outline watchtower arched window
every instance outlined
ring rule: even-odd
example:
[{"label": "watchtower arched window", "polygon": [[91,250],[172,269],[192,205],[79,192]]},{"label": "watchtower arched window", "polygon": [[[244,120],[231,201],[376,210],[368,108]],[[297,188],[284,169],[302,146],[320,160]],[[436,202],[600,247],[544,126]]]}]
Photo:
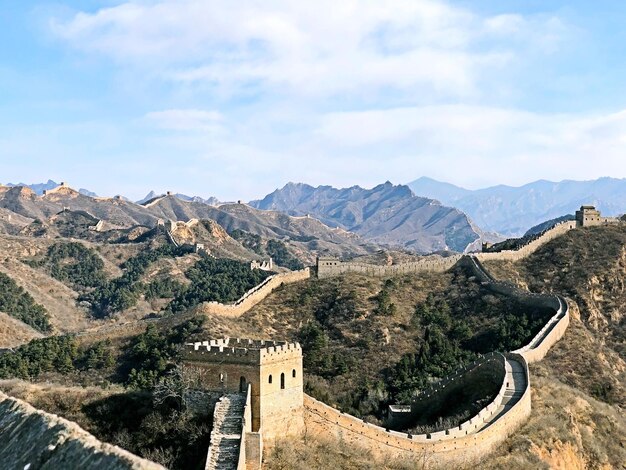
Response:
[{"label": "watchtower arched window", "polygon": [[292,371],[292,377],[295,378],[296,378],[296,371],[294,368]]},{"label": "watchtower arched window", "polygon": [[223,383],[224,381],[224,374],[222,373],[219,374],[219,379],[220,383]]},{"label": "watchtower arched window", "polygon": [[281,389],[285,389],[285,374],[283,373],[281,373],[281,376],[280,381],[281,379],[280,387]]},{"label": "watchtower arched window", "polygon": [[240,380],[240,392],[246,392],[247,386],[247,382],[245,377],[241,375]]},{"label": "watchtower arched window", "polygon": [[272,384],[272,375],[269,375],[268,383],[271,384]]}]

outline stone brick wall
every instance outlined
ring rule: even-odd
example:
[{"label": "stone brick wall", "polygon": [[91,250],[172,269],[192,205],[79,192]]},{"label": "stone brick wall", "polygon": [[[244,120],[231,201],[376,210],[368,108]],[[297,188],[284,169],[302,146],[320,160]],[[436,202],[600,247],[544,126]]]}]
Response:
[{"label": "stone brick wall", "polygon": [[[552,345],[562,337],[569,322],[567,301],[559,296],[526,292],[511,284],[496,281],[480,264],[481,255],[488,255],[487,259],[510,259],[511,253],[483,253],[474,257],[464,257],[461,261],[471,268],[479,280],[496,292],[517,297],[520,301],[535,306],[552,308],[555,313],[540,332],[524,347],[505,355],[523,365],[526,383],[521,399],[488,426],[476,431],[477,427],[495,413],[502,402],[506,388],[505,376],[496,398],[475,416],[458,427],[440,432],[422,435],[411,435],[387,430],[341,412],[305,395],[304,401],[305,419],[305,432],[320,435],[329,435],[369,450],[376,456],[381,458],[400,457],[426,468],[434,466],[451,467],[475,464],[479,462],[483,455],[490,452],[527,419],[531,411],[531,396],[528,363],[542,359]],[[520,250],[525,257],[543,244],[573,228],[571,224],[567,223],[556,227]],[[470,380],[471,376],[465,376],[461,370],[425,391],[427,400],[437,400],[436,395],[456,380]]]},{"label": "stone brick wall", "polygon": [[570,321],[569,307],[566,299],[558,295],[550,294],[536,294],[521,289],[512,283],[495,280],[487,271],[476,257],[466,257],[461,262],[466,264],[472,270],[473,274],[491,290],[498,293],[517,298],[521,302],[531,306],[554,309],[554,314],[540,331],[533,337],[529,343],[515,352],[523,355],[529,363],[535,362],[543,359],[550,349],[565,333]]},{"label": "stone brick wall", "polygon": [[376,277],[387,277],[411,273],[428,272],[444,272],[451,268],[463,255],[455,255],[448,257],[443,257],[436,255],[432,255],[424,258],[418,261],[387,266],[374,265],[361,263],[349,262],[341,262],[337,260],[324,262],[324,260],[319,261],[317,267],[317,274],[318,278],[325,278],[351,272],[363,274]]},{"label": "stone brick wall", "polygon": [[[504,393],[506,376],[505,359],[501,353],[491,353],[457,370],[452,374],[438,381],[420,393],[412,404],[410,412],[398,413],[390,413],[386,426],[392,429],[403,429],[415,422],[417,418],[432,409],[440,409],[450,395],[476,383],[499,383],[499,392],[495,399],[476,416],[475,422],[496,408]],[[464,431],[473,424],[466,421],[459,426],[459,431]],[[457,430],[450,430],[448,434],[455,432]]]},{"label": "stone brick wall", "polygon": [[54,415],[37,410],[25,402],[8,396],[0,392],[0,467],[8,469],[69,468],[104,468],[114,470],[166,470],[162,466],[136,456],[116,446],[101,442],[74,423]]},{"label": "stone brick wall", "polygon": [[248,384],[246,394],[246,400],[244,408],[242,424],[242,432],[240,444],[240,450],[238,459],[237,470],[255,469],[260,469],[261,459],[255,459],[253,448],[248,452],[247,445],[248,443],[247,434],[252,432],[252,416],[251,393],[251,386]]},{"label": "stone brick wall", "polygon": [[527,419],[530,413],[530,388],[528,387],[522,397],[509,411],[490,426],[477,433],[465,435],[430,435],[412,435],[391,431],[366,423],[352,416],[340,412],[310,397],[305,394],[305,432],[313,435],[332,436],[359,447],[366,447],[375,457],[388,459],[397,457],[412,462],[424,468],[436,467],[452,468],[477,463],[487,453],[491,451]]},{"label": "stone brick wall", "polygon": [[[336,259],[328,258],[318,258],[317,269],[317,278],[325,278],[351,272],[377,277],[387,277],[409,273],[430,272],[444,272],[452,268],[464,255],[459,254],[448,257],[443,257],[436,255],[427,256],[418,261],[388,266],[383,266],[352,262],[342,262]],[[490,260],[502,260],[515,261],[527,257],[544,244],[576,227],[576,221],[566,221],[547,231],[541,236],[517,250],[506,250],[499,252],[474,254],[481,261]]]},{"label": "stone brick wall", "polygon": [[271,360],[263,360],[260,367],[261,385],[260,389],[261,417],[261,428],[265,442],[278,437],[301,434],[304,425],[302,412],[303,406],[303,380],[302,353],[296,354],[289,354],[284,351],[275,353]]},{"label": "stone brick wall", "polygon": [[308,267],[302,270],[285,273],[277,274],[268,278],[263,282],[249,291],[237,301],[233,304],[223,304],[216,302],[206,302],[198,306],[195,311],[202,314],[213,314],[230,317],[238,317],[242,315],[255,305],[259,303],[263,300],[274,290],[284,284],[288,284],[301,281],[310,278],[310,271]]},{"label": "stone brick wall", "polygon": [[478,253],[474,255],[481,261],[489,261],[493,260],[508,261],[516,261],[527,257],[548,242],[568,232],[568,231],[576,228],[576,221],[567,221],[557,225],[526,245],[516,250],[505,250],[497,252]]}]

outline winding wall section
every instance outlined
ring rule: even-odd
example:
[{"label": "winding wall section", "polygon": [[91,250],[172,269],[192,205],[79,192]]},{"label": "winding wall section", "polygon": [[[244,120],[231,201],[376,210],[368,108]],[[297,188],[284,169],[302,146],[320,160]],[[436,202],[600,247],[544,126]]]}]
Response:
[{"label": "winding wall section", "polygon": [[277,288],[284,284],[288,284],[308,279],[310,275],[309,267],[301,270],[277,274],[269,277],[249,291],[233,304],[224,304],[216,302],[206,302],[197,307],[196,312],[203,314],[212,314],[230,317],[238,317],[263,300]]},{"label": "winding wall section", "polygon": [[103,340],[109,338],[130,336],[142,333],[150,323],[154,323],[167,328],[176,326],[200,314],[207,315],[215,315],[235,318],[240,316],[262,301],[280,286],[309,279],[310,275],[310,269],[306,268],[301,270],[277,274],[269,277],[246,293],[233,304],[226,304],[215,302],[205,302],[192,311],[167,317],[151,318],[130,322],[104,325],[75,334],[80,342]]},{"label": "winding wall section", "polygon": [[[386,266],[374,265],[352,261],[344,262],[334,258],[318,258],[317,265],[317,274],[319,278],[325,278],[347,273],[359,273],[370,276],[379,277],[385,277],[411,273],[434,272],[445,272],[454,266],[464,256],[459,254],[446,257],[435,255],[427,256],[417,261]],[[576,228],[576,221],[567,221],[557,225],[543,233],[542,235],[516,250],[505,250],[497,252],[479,253],[473,255],[482,261],[491,260],[499,260],[514,261],[522,259],[533,253],[544,244]]]},{"label": "winding wall section", "polygon": [[[573,228],[571,224],[565,223],[554,228],[516,252],[484,253],[454,259],[455,263],[466,264],[484,286],[497,293],[517,297],[519,301],[538,307],[550,307],[555,313],[537,335],[525,346],[515,351],[502,355],[506,371],[499,392],[493,401],[475,416],[457,427],[435,433],[416,435],[391,431],[365,422],[352,416],[345,414],[310,397],[305,395],[305,421],[307,432],[322,435],[331,435],[350,443],[368,448],[376,456],[387,458],[393,456],[411,460],[424,467],[440,466],[445,467],[466,465],[478,462],[482,456],[491,451],[527,419],[531,411],[530,378],[527,364],[542,359],[548,351],[563,335],[569,323],[568,303],[559,295],[535,294],[520,289],[512,284],[496,281],[481,264],[479,259],[493,259],[518,260],[534,252],[542,245]],[[443,270],[444,265],[422,265],[413,266],[406,270],[390,267],[377,271],[372,275],[388,275],[392,273],[417,272],[428,266],[428,270]],[[322,276],[354,271],[355,265],[339,263],[322,272]],[[452,381],[461,377],[462,373],[457,373],[435,385],[430,392],[435,393]]]}]

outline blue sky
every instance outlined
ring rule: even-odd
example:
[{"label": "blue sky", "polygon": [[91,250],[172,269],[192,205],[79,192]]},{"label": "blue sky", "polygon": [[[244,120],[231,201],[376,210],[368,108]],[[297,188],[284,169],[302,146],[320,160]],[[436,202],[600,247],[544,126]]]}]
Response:
[{"label": "blue sky", "polygon": [[347,186],[358,184],[369,187],[386,180],[403,184],[424,175],[472,188],[501,183],[517,185],[537,179],[587,179],[601,176],[626,177],[626,120],[626,3],[614,1],[486,0],[471,1],[409,0],[284,1],[222,0],[132,1],[3,1],[0,14],[0,182],[37,182],[51,178],[106,195],[121,193],[137,199],[153,188],[228,200],[257,198],[290,181]]}]

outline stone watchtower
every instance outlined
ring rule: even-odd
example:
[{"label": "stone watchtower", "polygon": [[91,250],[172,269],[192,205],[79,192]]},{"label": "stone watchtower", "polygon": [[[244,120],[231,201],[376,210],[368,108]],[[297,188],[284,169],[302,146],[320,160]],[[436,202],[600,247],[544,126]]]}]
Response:
[{"label": "stone watchtower", "polygon": [[199,382],[206,390],[228,393],[245,392],[249,383],[251,387],[251,400],[252,432],[260,432],[264,441],[275,437],[301,434],[304,428],[303,415],[303,393],[302,350],[299,344],[275,341],[263,341],[228,338],[187,344],[183,359],[185,367],[193,369],[197,374]]},{"label": "stone watchtower", "polygon": [[601,213],[593,206],[586,206],[584,205],[577,211],[575,216],[576,220],[576,224],[578,227],[582,227],[604,225],[616,224],[620,222],[619,218],[613,217],[602,217]]},{"label": "stone watchtower", "polygon": [[599,225],[602,223],[601,213],[593,206],[581,206],[580,210],[576,211],[575,217],[578,225],[580,227]]}]

